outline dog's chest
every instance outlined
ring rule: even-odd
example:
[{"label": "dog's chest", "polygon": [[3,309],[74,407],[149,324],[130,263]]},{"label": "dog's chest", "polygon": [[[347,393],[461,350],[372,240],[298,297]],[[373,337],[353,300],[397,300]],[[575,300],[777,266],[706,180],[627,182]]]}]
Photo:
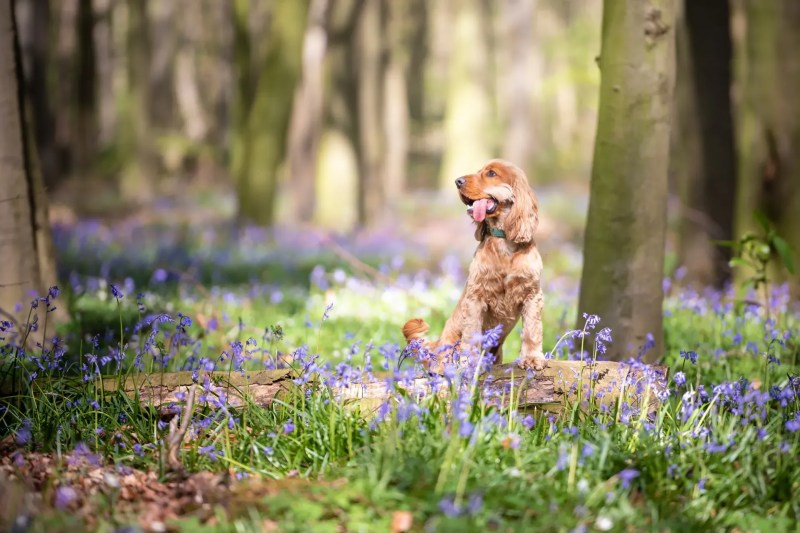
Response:
[{"label": "dog's chest", "polygon": [[520,307],[525,300],[537,290],[539,274],[526,260],[509,258],[495,258],[491,261],[476,261],[471,265],[468,286],[469,290],[477,299],[485,304],[489,313],[504,318],[514,318],[518,316]]}]

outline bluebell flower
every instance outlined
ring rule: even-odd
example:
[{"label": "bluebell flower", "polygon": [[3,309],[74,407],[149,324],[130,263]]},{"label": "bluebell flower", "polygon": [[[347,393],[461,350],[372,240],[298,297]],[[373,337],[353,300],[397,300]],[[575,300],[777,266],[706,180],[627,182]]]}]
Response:
[{"label": "bluebell flower", "polygon": [[675,384],[679,387],[681,387],[685,385],[686,381],[686,376],[684,372],[680,371],[673,376],[673,380]]},{"label": "bluebell flower", "polygon": [[54,504],[58,509],[63,510],[67,509],[74,501],[78,499],[78,494],[75,489],[68,485],[62,485],[56,489],[54,497]]},{"label": "bluebell flower", "polygon": [[800,430],[800,412],[796,412],[793,419],[788,420],[785,424],[786,429],[790,432],[794,433]]},{"label": "bluebell flower", "polygon": [[683,359],[690,361],[692,364],[696,364],[697,360],[697,353],[693,351],[682,351],[681,350],[680,355]]},{"label": "bluebell flower", "polygon": [[447,516],[451,518],[457,517],[461,515],[461,507],[454,503],[454,498],[451,496],[445,496],[439,503],[439,509]]},{"label": "bluebell flower", "polygon": [[621,482],[622,489],[628,489],[635,478],[639,477],[640,473],[638,470],[631,468],[627,468],[618,473],[617,475]]},{"label": "bluebell flower", "polygon": [[114,298],[119,300],[120,299],[124,297],[123,293],[119,290],[117,286],[113,284],[109,284],[110,290]]},{"label": "bluebell flower", "polygon": [[202,446],[198,448],[198,453],[206,456],[212,461],[217,461],[220,456],[225,454],[221,451],[218,451],[213,444],[206,446]]}]

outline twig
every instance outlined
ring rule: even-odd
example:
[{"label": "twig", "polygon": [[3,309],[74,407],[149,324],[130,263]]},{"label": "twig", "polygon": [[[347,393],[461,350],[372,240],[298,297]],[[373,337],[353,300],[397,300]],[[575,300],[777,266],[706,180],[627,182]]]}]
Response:
[{"label": "twig", "polygon": [[193,415],[197,384],[193,384],[188,391],[187,402],[179,417],[175,417],[170,420],[169,432],[167,439],[168,446],[167,461],[170,470],[174,472],[182,472],[184,467],[180,459],[180,447],[188,429],[189,423]]},{"label": "twig", "polygon": [[385,283],[391,282],[390,278],[375,268],[359,259],[343,247],[337,243],[329,236],[323,233],[318,232],[317,235],[321,244],[328,247],[333,252],[355,269],[363,274]]}]

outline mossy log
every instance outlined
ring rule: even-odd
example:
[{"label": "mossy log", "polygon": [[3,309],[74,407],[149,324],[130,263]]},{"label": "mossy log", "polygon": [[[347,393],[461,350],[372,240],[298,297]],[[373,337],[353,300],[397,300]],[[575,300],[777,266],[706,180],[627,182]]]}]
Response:
[{"label": "mossy log", "polygon": [[[621,399],[636,407],[647,406],[649,412],[658,406],[660,393],[666,388],[666,367],[650,367],[655,374],[630,365],[613,362],[588,363],[551,360],[543,371],[528,374],[513,364],[497,365],[478,379],[483,391],[506,407],[513,402],[521,409],[539,409],[557,413],[578,401],[585,401],[592,395],[598,405],[612,406]],[[245,372],[205,372],[194,378],[192,372],[137,373],[122,377],[105,377],[96,382],[107,392],[114,392],[122,388],[127,396],[158,409],[164,417],[177,413],[180,400],[196,382],[201,387],[208,377],[213,386],[208,396],[225,394],[227,405],[238,408],[248,401],[268,409],[276,399],[286,399],[314,383],[318,378],[314,375],[298,384],[299,371],[290,369]],[[331,386],[332,395],[349,407],[358,408],[363,414],[369,414],[392,395],[393,389],[389,372],[378,372],[348,386]],[[412,380],[396,385],[415,395],[430,394],[432,381],[428,375],[420,374]],[[0,396],[8,396],[13,390],[10,382],[0,382]],[[31,383],[34,395],[38,389],[44,391],[48,385],[40,379]]]}]

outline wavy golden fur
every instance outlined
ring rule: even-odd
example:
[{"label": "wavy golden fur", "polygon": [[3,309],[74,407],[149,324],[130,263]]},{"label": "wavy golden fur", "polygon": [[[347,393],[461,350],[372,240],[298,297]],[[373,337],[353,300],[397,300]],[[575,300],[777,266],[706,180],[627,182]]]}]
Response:
[{"label": "wavy golden fur", "polygon": [[[469,270],[468,278],[463,292],[438,341],[425,342],[426,347],[435,353],[439,347],[455,345],[459,340],[462,346],[468,345],[479,334],[502,324],[502,333],[498,346],[493,349],[496,364],[502,363],[502,343],[521,317],[523,322],[522,337],[522,352],[518,362],[522,367],[541,370],[546,363],[542,350],[542,315],[543,299],[540,281],[543,264],[534,239],[538,223],[538,206],[536,198],[523,171],[513,164],[500,160],[491,160],[479,172],[457,178],[456,184],[462,200],[467,206],[482,205],[486,213],[475,216],[477,226],[475,236],[479,243]],[[402,330],[407,341],[423,339],[429,328],[422,318],[408,320]],[[496,236],[497,230],[503,230],[505,238]]]}]

